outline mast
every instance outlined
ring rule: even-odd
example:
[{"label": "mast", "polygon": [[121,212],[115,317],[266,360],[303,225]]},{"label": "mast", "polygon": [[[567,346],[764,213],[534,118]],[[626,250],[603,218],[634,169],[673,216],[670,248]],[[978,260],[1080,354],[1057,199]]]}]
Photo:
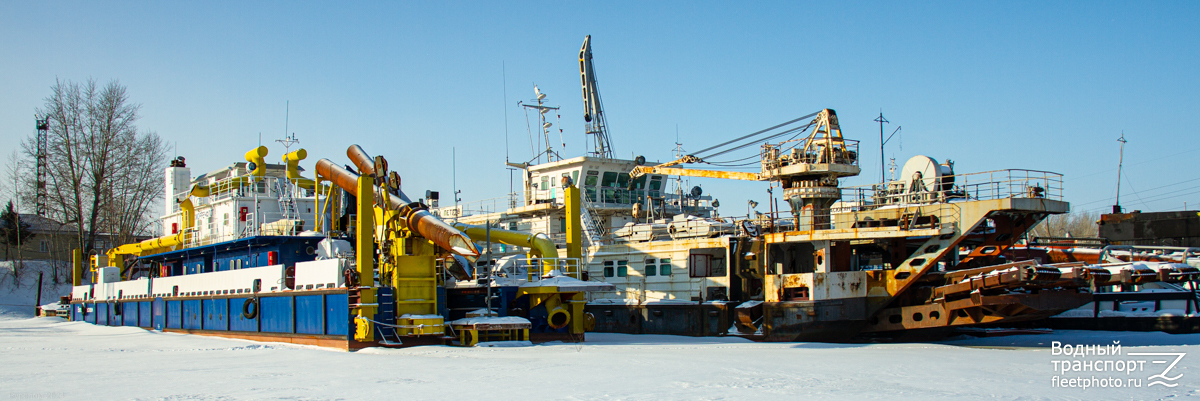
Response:
[{"label": "mast", "polygon": [[1117,187],[1117,191],[1115,204],[1113,207],[1113,213],[1121,213],[1122,211],[1119,202],[1120,188],[1120,184],[1123,165],[1123,151],[1126,141],[1122,132],[1121,137],[1117,140],[1120,144],[1120,152],[1118,168]]}]

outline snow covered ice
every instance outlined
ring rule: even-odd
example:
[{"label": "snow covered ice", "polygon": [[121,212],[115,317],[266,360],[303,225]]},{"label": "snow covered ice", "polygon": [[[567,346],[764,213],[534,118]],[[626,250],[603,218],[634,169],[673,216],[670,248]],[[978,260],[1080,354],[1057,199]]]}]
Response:
[{"label": "snow covered ice", "polygon": [[[415,399],[648,399],[818,399],[822,400],[903,399],[1137,399],[1200,398],[1200,334],[1060,331],[1049,334],[982,338],[959,337],[936,343],[872,344],[756,343],[735,337],[690,337],[588,333],[586,344],[554,343],[508,347],[474,347],[425,346],[402,349],[373,348],[351,353],[318,348],[149,331],[130,327],[106,327],[54,318],[33,318],[31,308],[7,307],[0,321],[0,399],[143,400],[237,400],[280,399],[310,400]],[[1187,352],[1171,374],[1182,374],[1177,387],[1107,388],[1054,388],[1054,360],[1102,360],[1110,357],[1075,358],[1052,354],[1051,343],[1107,345],[1120,340],[1124,354],[1139,352]],[[32,285],[15,292],[8,286],[0,287],[2,303],[20,302]],[[1072,372],[1065,374],[1085,377],[1110,372]],[[1155,373],[1137,373],[1112,376],[1144,378]]]},{"label": "snow covered ice", "polygon": [[[1200,335],[1172,335],[1157,333],[1062,332],[1052,334],[952,340],[937,344],[863,344],[755,343],[740,339],[589,333],[587,344],[554,343],[520,347],[472,348],[432,346],[397,349],[371,349],[350,353],[309,347],[147,331],[139,328],[97,326],[54,318],[7,318],[0,319],[0,349],[4,355],[0,370],[4,398],[196,400],[253,399],[350,400],[398,396],[421,399],[476,397],[491,399],[740,399],[755,397],[771,399],[864,399],[882,396],[891,399],[1153,399],[1200,395]],[[1173,372],[1184,374],[1178,387],[1099,389],[1052,388],[1053,369],[1050,342],[1105,344],[1120,339],[1125,352],[1188,352]]]}]

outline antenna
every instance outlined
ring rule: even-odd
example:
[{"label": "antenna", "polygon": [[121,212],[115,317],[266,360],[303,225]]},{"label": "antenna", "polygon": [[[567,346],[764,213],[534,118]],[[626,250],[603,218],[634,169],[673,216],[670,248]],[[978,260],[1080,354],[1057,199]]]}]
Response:
[{"label": "antenna", "polygon": [[880,135],[881,175],[881,182],[885,181],[886,176],[884,175],[885,163],[884,148],[885,142],[883,128],[883,124],[890,123],[883,115],[881,109],[880,110],[879,117],[874,120],[874,121],[879,123],[880,127]]},{"label": "antenna", "polygon": [[459,203],[461,200],[459,196],[461,192],[460,190],[457,190],[456,183],[456,148],[452,147],[452,188],[456,209],[458,208]]},{"label": "antenna", "polygon": [[[504,118],[506,161],[506,167],[510,161],[509,157],[510,153],[509,148],[509,124],[507,114],[507,101],[506,78],[506,68],[505,63],[502,59],[502,79],[503,97],[504,97],[502,106]],[[515,193],[514,186],[513,167],[507,167],[510,177],[510,188],[509,192],[510,202],[509,208],[515,207],[511,194]]]},{"label": "antenna", "polygon": [[[36,214],[40,216],[46,216],[48,209],[47,177],[48,171],[48,142],[49,118],[40,119],[35,115],[37,133],[36,154]],[[14,187],[14,195],[18,189]]]},{"label": "antenna", "polygon": [[[546,147],[544,151],[537,153],[533,160],[538,160],[544,154],[548,163],[554,161],[552,156],[558,156],[558,160],[562,160],[561,155],[557,155],[553,150],[550,140],[550,129],[554,124],[550,122],[546,121],[546,113],[559,110],[557,106],[549,106],[545,105],[546,94],[541,92],[535,83],[534,88],[536,105],[532,104],[525,104],[519,101],[518,104],[526,109],[527,130],[529,126],[528,113],[530,109],[537,110],[539,125],[542,134],[538,138],[539,146],[544,138]],[[531,147],[533,144],[532,131],[530,131],[531,139]],[[560,129],[560,140],[561,138],[561,127]]]},{"label": "antenna", "polygon": [[294,132],[293,134],[287,135],[282,139],[278,139],[274,141],[281,143],[285,148],[285,154],[290,153],[290,147],[295,144],[301,141],[295,137]]},{"label": "antenna", "polygon": [[509,162],[509,145],[508,140],[509,132],[507,112],[507,102],[506,79],[506,69],[505,62],[502,60],[502,77],[503,99],[502,109],[504,116],[505,141],[506,159],[506,163]]},{"label": "antenna", "polygon": [[1120,144],[1120,154],[1118,167],[1117,188],[1116,201],[1113,207],[1113,213],[1121,213],[1122,210],[1119,204],[1120,188],[1120,184],[1122,172],[1123,164],[1123,150],[1126,143],[1127,142],[1124,137],[1122,129],[1121,137],[1117,140]]},{"label": "antenna", "polygon": [[679,138],[678,124],[676,124],[676,139],[675,144],[676,146],[673,151],[676,159],[682,158],[685,153],[685,151]]}]

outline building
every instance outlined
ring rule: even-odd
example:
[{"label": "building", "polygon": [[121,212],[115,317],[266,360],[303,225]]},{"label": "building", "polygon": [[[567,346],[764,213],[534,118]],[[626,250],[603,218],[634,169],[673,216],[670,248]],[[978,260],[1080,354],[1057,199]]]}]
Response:
[{"label": "building", "polygon": [[[72,250],[78,247],[78,234],[76,225],[64,223],[40,215],[23,213],[19,215],[20,222],[29,224],[29,229],[34,235],[26,241],[20,245],[19,253],[16,246],[7,247],[7,252],[3,257],[7,260],[19,258],[23,260],[54,260],[70,262]],[[115,245],[116,235],[98,232],[95,246],[96,252],[101,253]],[[138,241],[150,238],[146,236],[136,236],[133,240]]]}]

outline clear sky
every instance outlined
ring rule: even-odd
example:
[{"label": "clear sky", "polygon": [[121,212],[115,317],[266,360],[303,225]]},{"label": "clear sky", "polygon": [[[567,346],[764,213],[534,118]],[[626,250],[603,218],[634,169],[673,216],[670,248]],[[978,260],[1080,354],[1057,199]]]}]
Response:
[{"label": "clear sky", "polygon": [[[686,150],[697,150],[824,108],[837,109],[845,137],[862,141],[862,176],[844,181],[844,185],[865,185],[879,180],[879,110],[902,132],[886,146],[898,164],[917,154],[955,161],[958,174],[1015,167],[1064,173],[1066,196],[1076,210],[1107,211],[1114,198],[1119,135],[1128,139],[1121,201],[1127,208],[1154,211],[1200,208],[1200,142],[1195,118],[1200,108],[1200,2],[790,2],[750,4],[739,2],[128,2],[36,2],[0,0],[0,154],[6,157],[34,132],[34,115],[56,80],[119,80],[142,107],[139,125],[174,143],[197,175],[237,161],[262,138],[276,161],[283,149],[273,141],[285,135],[285,105],[290,102],[289,128],[309,152],[306,169],[323,156],[345,164],[344,148],[355,143],[386,157],[404,179],[404,190],[418,197],[428,188],[450,194],[455,173],[464,202],[502,196],[510,188],[504,157],[520,162],[532,157],[524,112],[516,102],[532,98],[535,82],[561,110],[565,157],[582,155],[585,142],[576,55],[585,35],[592,34],[597,76],[617,155],[645,155],[649,160],[670,161],[677,130]],[[725,215],[744,214],[747,198],[765,202],[766,183],[692,180],[722,201]]]}]

